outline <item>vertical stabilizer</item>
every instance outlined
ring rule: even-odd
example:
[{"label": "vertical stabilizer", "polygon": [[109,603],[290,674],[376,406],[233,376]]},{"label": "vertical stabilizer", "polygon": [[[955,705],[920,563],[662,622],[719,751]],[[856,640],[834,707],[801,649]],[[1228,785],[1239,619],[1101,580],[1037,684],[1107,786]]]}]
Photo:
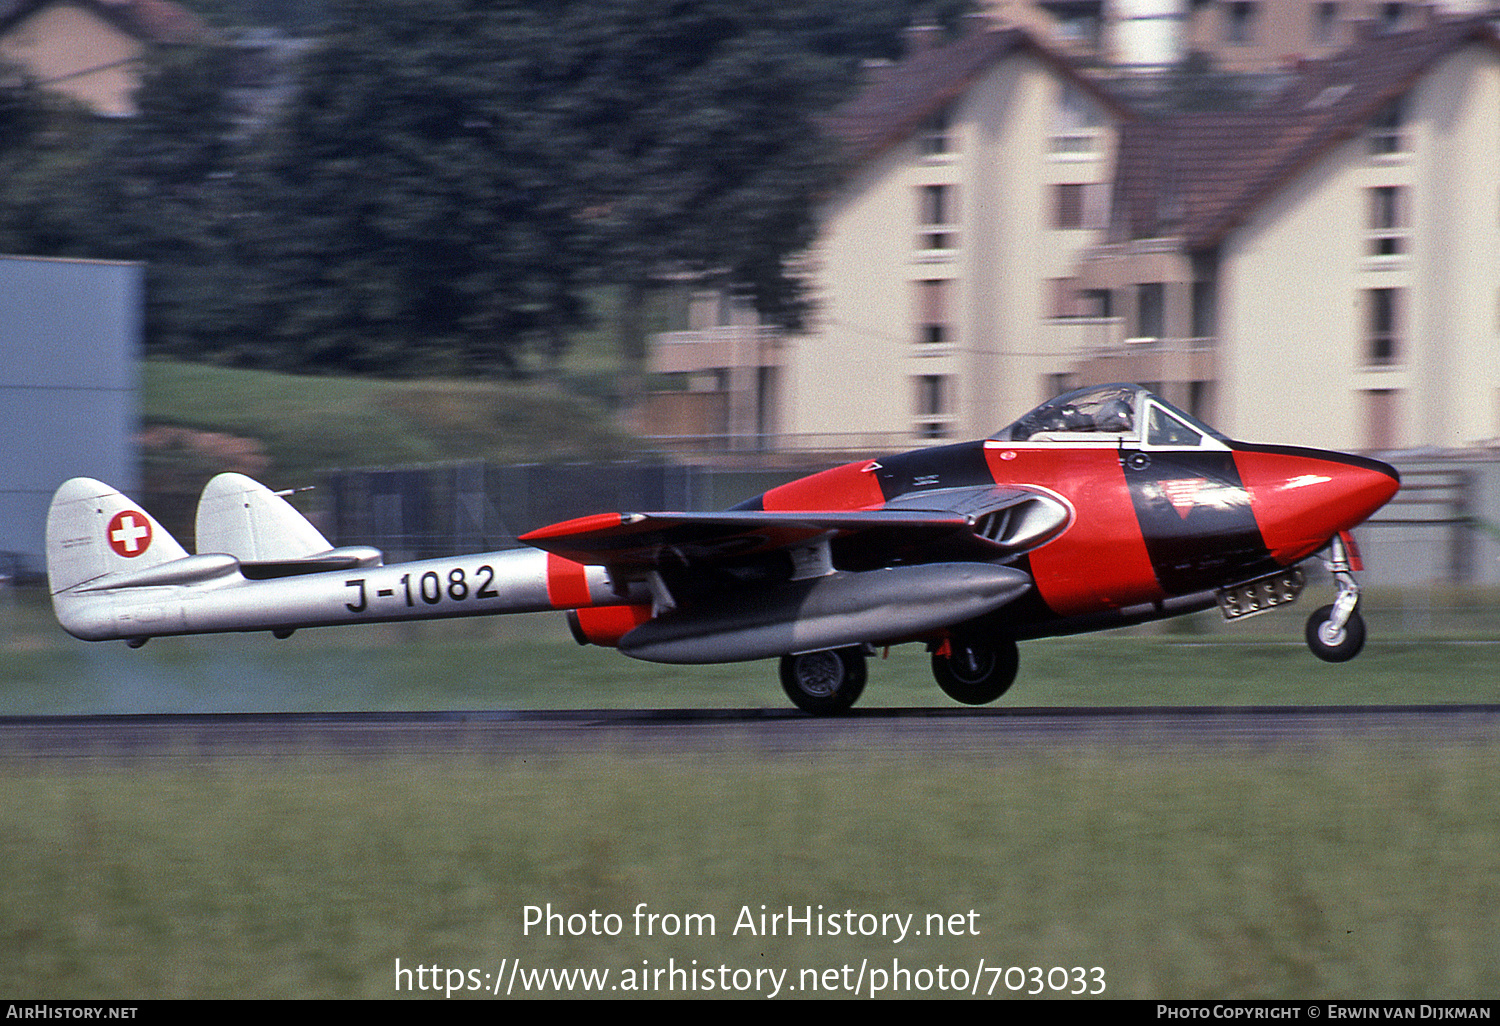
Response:
[{"label": "vertical stabilizer", "polygon": [[90,478],[74,478],[64,483],[53,496],[46,527],[46,553],[50,590],[54,595],[110,573],[140,570],[184,557],[188,554],[166,530],[136,503],[108,485]]},{"label": "vertical stabilizer", "polygon": [[268,562],[297,560],[330,551],[333,547],[314,526],[283,498],[247,476],[235,473],[221,473],[209,481],[200,497],[196,517],[196,547],[199,554],[227,553],[244,562]]}]

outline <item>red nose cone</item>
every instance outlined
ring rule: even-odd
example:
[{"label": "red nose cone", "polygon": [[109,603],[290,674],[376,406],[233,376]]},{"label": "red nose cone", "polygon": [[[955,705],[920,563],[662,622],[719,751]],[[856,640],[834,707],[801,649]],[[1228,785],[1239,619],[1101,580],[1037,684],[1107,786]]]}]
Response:
[{"label": "red nose cone", "polygon": [[1253,505],[1254,515],[1270,553],[1282,564],[1293,563],[1322,548],[1333,536],[1361,524],[1394,496],[1400,485],[1399,472],[1386,463],[1364,457],[1312,449],[1236,445],[1236,461]]}]

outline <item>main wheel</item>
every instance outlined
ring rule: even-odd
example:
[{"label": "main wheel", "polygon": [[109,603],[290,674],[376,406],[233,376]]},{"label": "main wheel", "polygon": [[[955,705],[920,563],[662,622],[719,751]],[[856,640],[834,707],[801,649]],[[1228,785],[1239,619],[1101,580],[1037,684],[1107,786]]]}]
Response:
[{"label": "main wheel", "polygon": [[780,679],[786,694],[798,708],[815,715],[830,715],[840,713],[850,708],[863,692],[867,675],[865,655],[858,647],[782,656],[780,667]]},{"label": "main wheel", "polygon": [[1010,688],[1018,672],[1019,654],[1015,640],[999,638],[993,642],[983,642],[970,639],[955,638],[950,640],[948,655],[934,653],[931,660],[933,674],[944,693],[962,704],[980,705],[995,701]]},{"label": "main wheel", "polygon": [[1327,605],[1314,612],[1308,619],[1304,635],[1309,648],[1320,659],[1330,662],[1342,662],[1354,658],[1362,649],[1366,636],[1365,624],[1357,610],[1352,611],[1342,631],[1333,632],[1331,622],[1334,606]]}]

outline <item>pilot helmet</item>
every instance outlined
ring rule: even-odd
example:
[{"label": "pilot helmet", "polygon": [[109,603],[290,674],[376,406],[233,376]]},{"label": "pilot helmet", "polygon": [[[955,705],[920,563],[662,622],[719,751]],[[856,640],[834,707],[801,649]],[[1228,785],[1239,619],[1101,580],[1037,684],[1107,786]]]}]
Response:
[{"label": "pilot helmet", "polygon": [[1116,399],[1104,405],[1096,416],[1097,430],[1109,432],[1122,432],[1132,430],[1132,412],[1130,404],[1123,399]]}]

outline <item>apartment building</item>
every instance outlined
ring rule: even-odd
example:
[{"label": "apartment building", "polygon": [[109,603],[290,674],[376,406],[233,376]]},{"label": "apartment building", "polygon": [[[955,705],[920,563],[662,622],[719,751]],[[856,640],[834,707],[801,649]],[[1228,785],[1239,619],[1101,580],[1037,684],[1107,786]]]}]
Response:
[{"label": "apartment building", "polygon": [[[752,350],[768,361],[753,372],[718,366],[730,337],[745,339],[744,324],[671,336],[657,348],[656,370],[765,383],[774,388],[774,446],[785,448],[877,447],[986,434],[1038,399],[1037,381],[1055,366],[1037,329],[1052,312],[1053,298],[1038,290],[1039,280],[1066,278],[1085,250],[1104,241],[1118,127],[1131,112],[1021,30],[976,31],[947,45],[924,44],[899,64],[881,69],[861,94],[831,117],[827,128],[846,146],[850,172],[822,212],[823,231],[805,261],[816,311],[806,331],[771,343],[758,337]],[[767,396],[731,404],[764,411]]]},{"label": "apartment building", "polygon": [[[1115,212],[1111,241],[1085,255],[1072,286],[1078,296],[1104,296],[1112,317],[1102,324],[1080,321],[1072,380],[1146,380],[1233,435],[1356,449],[1470,446],[1500,436],[1500,44],[1490,23],[1470,18],[1397,33],[1373,32],[1339,55],[1303,65],[1287,89],[1264,107],[1248,113],[1194,115],[1124,126],[1114,182]],[[1086,345],[1087,330],[1114,332],[1105,344]]]},{"label": "apartment building", "polygon": [[197,16],[169,0],[0,0],[0,60],[16,65],[43,86],[68,95],[102,116],[127,116],[134,113],[133,93],[138,86],[143,57],[150,46],[202,43],[213,37],[209,29]]},{"label": "apartment building", "polygon": [[1194,52],[1208,56],[1215,67],[1226,71],[1254,73],[1279,71],[1302,59],[1325,57],[1348,47],[1365,31],[1396,32],[1420,28],[1436,18],[1467,17],[1496,11],[1494,0],[987,0],[982,9],[999,22],[1025,28],[1047,44],[1081,62],[1126,70],[1159,71]]},{"label": "apartment building", "polygon": [[1473,446],[1500,437],[1500,45],[1489,21],[1471,17],[1388,33],[1370,25],[1353,46],[1322,60],[1302,62],[1284,89],[1256,110],[1149,119],[1136,116],[1026,32],[994,29],[917,52],[884,73],[829,122],[850,153],[852,170],[824,209],[822,232],[806,263],[818,311],[805,333],[783,337],[736,324],[760,364],[734,370],[712,331],[675,337],[673,367],[709,383],[756,382],[770,389],[737,400],[767,427],[752,444],[769,448],[892,448],[988,434],[1019,412],[1068,387],[1112,380],[1140,380],[1235,436],[1356,449]]}]

